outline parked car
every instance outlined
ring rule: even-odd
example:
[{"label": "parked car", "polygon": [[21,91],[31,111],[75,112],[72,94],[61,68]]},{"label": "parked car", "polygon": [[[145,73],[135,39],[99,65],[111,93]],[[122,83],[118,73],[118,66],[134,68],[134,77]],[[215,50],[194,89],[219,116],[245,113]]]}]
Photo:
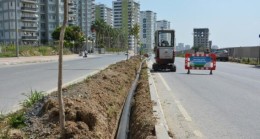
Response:
[{"label": "parked car", "polygon": [[216,55],[216,59],[222,61],[228,61],[229,59],[229,54],[227,50],[223,49],[218,49],[220,50],[216,50],[211,53],[215,53]]}]

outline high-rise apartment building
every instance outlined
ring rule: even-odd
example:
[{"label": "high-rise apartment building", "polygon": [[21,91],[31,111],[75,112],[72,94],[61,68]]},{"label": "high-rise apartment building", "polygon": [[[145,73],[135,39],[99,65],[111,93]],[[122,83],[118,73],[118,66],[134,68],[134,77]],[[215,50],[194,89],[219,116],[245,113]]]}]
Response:
[{"label": "high-rise apartment building", "polygon": [[200,47],[205,48],[209,46],[208,44],[209,40],[209,29],[207,28],[194,28],[193,33],[193,43],[194,41],[193,46],[196,47]]},{"label": "high-rise apartment building", "polygon": [[[29,44],[34,45],[40,44],[44,44],[52,42],[52,32],[58,27],[62,25],[64,17],[64,0],[17,0],[16,13],[15,10],[15,0],[0,0],[0,42],[9,44],[15,42],[16,38],[16,22],[18,29],[18,37],[17,37],[19,44],[25,45]],[[92,35],[90,28],[91,25],[94,20],[94,0],[68,0],[68,25],[74,25],[79,26],[87,37]],[[14,15],[17,14],[17,16]]]},{"label": "high-rise apartment building", "polygon": [[166,20],[158,20],[160,21],[156,21],[156,30],[159,30],[164,29],[165,30],[170,29],[170,22]]},{"label": "high-rise apartment building", "polygon": [[191,48],[191,46],[189,45],[185,45],[185,50],[190,50]]},{"label": "high-rise apartment building", "polygon": [[153,44],[154,42],[154,33],[156,29],[156,22],[157,14],[155,12],[151,11],[141,11],[140,16],[140,39],[142,46],[143,49],[147,52],[152,51],[154,46]]},{"label": "high-rise apartment building", "polygon": [[99,4],[97,5],[96,6],[96,10],[95,8],[96,15],[95,13],[95,18],[98,19],[104,20],[104,22],[105,22],[109,25],[113,26],[113,12],[112,8],[110,8],[103,4]]},{"label": "high-rise apartment building", "polygon": [[17,0],[17,4],[14,0],[0,0],[0,43],[11,44],[15,44],[17,38],[19,44],[32,45],[37,45],[38,43],[39,38],[38,34],[39,30],[38,23],[39,19],[38,14],[38,0]]},{"label": "high-rise apartment building", "polygon": [[[123,28],[123,29],[128,31],[136,24],[140,25],[139,24],[140,20],[140,4],[134,0],[116,0],[118,1],[113,1],[113,7],[114,23],[114,27],[117,28]],[[134,50],[134,36],[129,36],[128,41],[129,47],[130,50]]]},{"label": "high-rise apartment building", "polygon": [[93,35],[91,31],[91,26],[92,24],[95,20],[95,0],[85,0],[86,2],[86,31],[85,35],[88,37],[92,37]]},{"label": "high-rise apartment building", "polygon": [[[160,21],[156,21],[156,30],[166,30],[170,29],[170,22],[166,20],[158,20]],[[162,34],[160,38],[163,39],[160,41],[165,40],[169,40],[171,36],[166,34]]]}]

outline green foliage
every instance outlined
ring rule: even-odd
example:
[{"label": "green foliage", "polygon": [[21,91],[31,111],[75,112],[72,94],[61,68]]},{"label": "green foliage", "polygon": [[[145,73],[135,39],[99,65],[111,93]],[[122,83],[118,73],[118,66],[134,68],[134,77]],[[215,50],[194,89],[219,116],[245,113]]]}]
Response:
[{"label": "green foliage", "polygon": [[193,50],[196,52],[198,52],[200,48],[199,46],[193,46],[192,49]]},{"label": "green foliage", "polygon": [[26,108],[29,107],[33,106],[33,105],[44,98],[44,95],[42,91],[39,92],[35,90],[36,91],[32,91],[32,89],[29,95],[23,94],[28,98],[26,99],[22,102],[22,106]]},{"label": "green foliage", "polygon": [[[81,30],[79,26],[70,26],[66,27],[64,39],[66,41],[76,41],[74,42],[80,41],[84,41],[85,39],[84,34]],[[52,38],[55,40],[59,40],[60,33],[61,29],[61,27],[59,27],[55,29],[52,34]]]},{"label": "green foliage", "polygon": [[[57,47],[53,46],[20,46],[19,49],[19,55],[22,56],[45,56],[56,55],[58,50]],[[13,45],[5,45],[7,46],[2,46],[2,53],[0,53],[0,57],[15,57],[16,55],[16,47]],[[70,49],[64,49],[64,54],[70,54],[72,53],[68,50]]]},{"label": "green foliage", "polygon": [[137,23],[135,24],[134,25],[131,29],[130,31],[130,35],[134,35],[136,37],[134,38],[139,38],[140,27]]},{"label": "green foliage", "polygon": [[24,112],[19,112],[15,113],[9,116],[8,120],[8,124],[9,123],[11,127],[16,128],[21,128],[25,126],[25,119]]},{"label": "green foliage", "polygon": [[0,121],[4,120],[4,116],[5,117],[3,113],[1,111],[0,114]]},{"label": "green foliage", "polygon": [[117,29],[113,28],[105,22],[103,21],[105,20],[95,20],[95,21],[91,26],[91,30],[96,33],[96,46],[100,48],[106,48],[119,47],[117,48],[124,46],[128,44],[127,37],[128,37],[126,32],[122,29]]}]

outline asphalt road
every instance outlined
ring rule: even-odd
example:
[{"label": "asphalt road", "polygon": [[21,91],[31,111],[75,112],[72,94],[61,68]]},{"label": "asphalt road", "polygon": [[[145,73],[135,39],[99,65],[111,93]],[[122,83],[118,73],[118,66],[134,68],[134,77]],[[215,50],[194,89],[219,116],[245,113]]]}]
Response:
[{"label": "asphalt road", "polygon": [[166,120],[170,131],[174,133],[177,139],[190,138],[222,139],[258,139],[260,136],[260,69],[254,66],[227,62],[217,62],[217,67],[216,71],[213,71],[213,75],[209,75],[209,71],[191,70],[191,74],[186,74],[187,72],[184,68],[184,58],[176,58],[177,73],[169,72],[153,72],[152,75],[156,84],[158,95],[160,99]]},{"label": "asphalt road", "polygon": [[[57,86],[58,68],[58,62],[46,62],[48,63],[28,64],[9,66],[1,66],[0,69],[0,113],[6,113],[11,111],[17,109],[20,104],[26,97],[22,93],[29,94],[31,90],[44,91],[54,90]],[[122,54],[120,55],[114,54],[116,55],[101,55],[85,58],[79,58],[72,60],[64,61],[63,66],[63,84],[69,83],[97,72],[105,68],[110,65],[122,60],[126,60],[126,56]]]}]

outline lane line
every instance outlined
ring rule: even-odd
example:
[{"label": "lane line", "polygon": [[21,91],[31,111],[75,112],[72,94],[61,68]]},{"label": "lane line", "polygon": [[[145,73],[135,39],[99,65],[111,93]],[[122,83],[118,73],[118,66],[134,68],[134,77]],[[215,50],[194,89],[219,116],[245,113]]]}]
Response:
[{"label": "lane line", "polygon": [[186,120],[186,121],[191,122],[192,120],[192,119],[189,115],[187,111],[185,109],[180,103],[181,102],[177,101],[174,97],[175,104],[176,103],[178,108]]},{"label": "lane line", "polygon": [[203,136],[203,134],[198,130],[194,130],[193,133],[198,137],[202,138]]},{"label": "lane line", "polygon": [[[171,95],[179,110],[185,119],[186,121],[191,122],[192,122],[192,119],[186,110],[182,105],[176,98],[173,94],[172,92]],[[171,90],[169,86],[163,77],[159,74],[158,74],[164,85],[168,91],[172,91]],[[193,132],[195,136],[196,136],[200,138],[204,137],[203,136],[203,134],[198,130],[194,130]]]},{"label": "lane line", "polygon": [[162,74],[158,73],[159,76],[165,86],[168,91],[171,91],[171,89],[164,79],[161,75]]},{"label": "lane line", "polygon": [[151,79],[153,83],[152,82],[154,89],[155,87],[155,92],[158,100],[159,106],[161,113],[164,118],[163,119],[164,124],[165,123],[166,130],[169,131],[169,130],[165,117],[162,106],[161,105],[161,104],[158,93],[157,89],[155,85],[154,79],[152,77]]},{"label": "lane line", "polygon": [[[179,110],[182,114],[186,120],[187,121],[191,122],[193,120],[191,118],[185,109],[177,99],[173,96],[172,96],[175,102],[176,103]],[[161,75],[162,74],[158,74],[164,85],[168,91],[172,91],[171,90],[169,86],[165,80]]]}]

